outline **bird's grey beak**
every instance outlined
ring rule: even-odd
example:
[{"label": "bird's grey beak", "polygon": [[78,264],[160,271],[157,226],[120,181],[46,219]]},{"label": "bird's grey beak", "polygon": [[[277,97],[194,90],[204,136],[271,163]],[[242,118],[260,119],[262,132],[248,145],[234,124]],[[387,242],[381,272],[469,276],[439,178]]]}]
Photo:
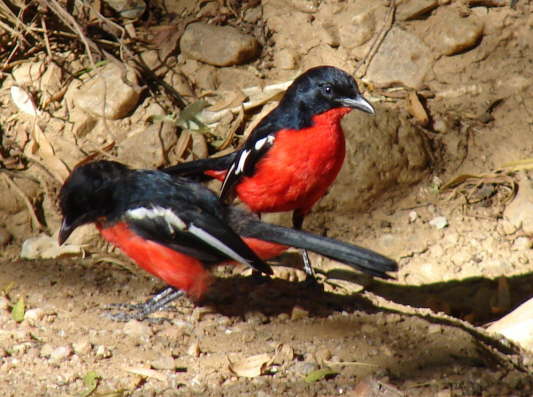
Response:
[{"label": "bird's grey beak", "polygon": [[63,218],[58,237],[58,241],[59,245],[62,245],[68,238],[74,230],[76,228],[75,225],[69,223],[66,218]]},{"label": "bird's grey beak", "polygon": [[364,98],[360,93],[356,98],[342,98],[340,102],[344,106],[353,108],[358,109],[364,112],[374,115],[375,113],[374,107],[371,105],[369,101]]}]

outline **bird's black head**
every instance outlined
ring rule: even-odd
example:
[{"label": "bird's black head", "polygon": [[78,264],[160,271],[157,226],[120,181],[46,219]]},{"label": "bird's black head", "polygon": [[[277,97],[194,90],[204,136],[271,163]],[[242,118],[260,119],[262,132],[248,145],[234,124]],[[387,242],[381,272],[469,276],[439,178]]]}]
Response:
[{"label": "bird's black head", "polygon": [[59,235],[59,243],[62,244],[76,228],[84,224],[94,222],[97,218],[108,215],[113,209],[114,203],[112,192],[113,181],[122,177],[130,172],[129,168],[119,163],[115,162],[102,160],[82,165],[74,169],[61,188],[59,195],[59,205],[63,218]]},{"label": "bird's black head", "polygon": [[346,107],[358,109],[367,113],[374,114],[374,107],[360,94],[357,84],[352,76],[338,68],[330,66],[318,66],[307,71],[298,77],[287,90],[278,107],[280,114],[298,114],[298,120],[290,122],[290,128],[302,128],[310,125],[312,117],[332,109]]}]

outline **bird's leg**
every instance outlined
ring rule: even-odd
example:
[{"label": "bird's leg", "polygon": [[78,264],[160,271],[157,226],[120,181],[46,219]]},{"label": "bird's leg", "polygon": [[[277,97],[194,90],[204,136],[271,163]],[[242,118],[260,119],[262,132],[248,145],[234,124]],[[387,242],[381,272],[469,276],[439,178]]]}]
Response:
[{"label": "bird's leg", "polygon": [[173,287],[168,286],[143,303],[137,304],[112,304],[107,307],[115,309],[125,309],[135,312],[133,313],[120,312],[112,314],[106,314],[106,316],[116,321],[120,321],[125,322],[134,319],[139,321],[147,318],[151,314],[164,308],[167,304],[184,295],[184,292]]},{"label": "bird's leg", "polygon": [[[306,249],[299,249],[304,265],[304,271],[306,274],[306,283],[310,285],[316,285],[317,283],[316,276],[310,260]],[[292,217],[292,221],[294,229],[298,230],[302,230],[303,223],[304,219],[304,215],[301,211],[297,209],[297,210],[293,211]]]}]

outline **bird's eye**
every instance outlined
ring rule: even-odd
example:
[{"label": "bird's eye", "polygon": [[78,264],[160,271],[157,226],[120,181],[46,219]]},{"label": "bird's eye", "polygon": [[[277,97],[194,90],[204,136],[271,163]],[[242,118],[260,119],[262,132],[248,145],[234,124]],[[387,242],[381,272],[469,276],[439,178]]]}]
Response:
[{"label": "bird's eye", "polygon": [[327,84],[329,85],[325,85],[324,84],[323,89],[326,94],[331,94],[333,90],[331,85]]}]

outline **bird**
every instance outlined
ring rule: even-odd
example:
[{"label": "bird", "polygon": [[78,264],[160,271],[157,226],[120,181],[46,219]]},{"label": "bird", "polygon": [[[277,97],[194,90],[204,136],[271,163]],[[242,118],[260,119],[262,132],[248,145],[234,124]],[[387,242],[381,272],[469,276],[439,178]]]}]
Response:
[{"label": "bird", "polygon": [[[354,78],[343,70],[332,66],[319,66],[310,69],[295,79],[288,88],[277,106],[260,121],[240,148],[224,156],[196,160],[161,169],[166,173],[197,178],[206,175],[223,181],[219,199],[226,203],[232,202],[237,195],[254,213],[265,213],[292,211],[292,224],[295,229],[302,230],[305,216],[309,214],[314,204],[325,195],[339,173],[345,157],[345,139],[340,120],[354,108],[370,114],[376,114],[373,106],[362,95]],[[309,280],[314,280],[314,272],[306,251],[302,250],[305,270]]]},{"label": "bird", "polygon": [[142,319],[183,294],[197,302],[209,287],[212,281],[210,270],[213,266],[230,262],[244,263],[257,271],[269,275],[273,273],[271,267],[264,261],[280,254],[290,246],[306,249],[342,262],[369,274],[386,279],[392,278],[388,273],[397,270],[396,262],[370,250],[314,234],[263,222],[248,210],[220,202],[216,194],[202,184],[183,177],[175,177],[158,170],[132,169],[116,161],[100,160],[80,165],[74,169],[61,188],[59,194],[59,205],[62,217],[58,238],[59,244],[63,244],[77,227],[93,222],[104,239],[115,245],[142,268],[165,282],[169,286],[160,293],[140,305],[135,305],[139,312],[132,315],[121,314],[114,318],[123,321],[133,318]]}]

